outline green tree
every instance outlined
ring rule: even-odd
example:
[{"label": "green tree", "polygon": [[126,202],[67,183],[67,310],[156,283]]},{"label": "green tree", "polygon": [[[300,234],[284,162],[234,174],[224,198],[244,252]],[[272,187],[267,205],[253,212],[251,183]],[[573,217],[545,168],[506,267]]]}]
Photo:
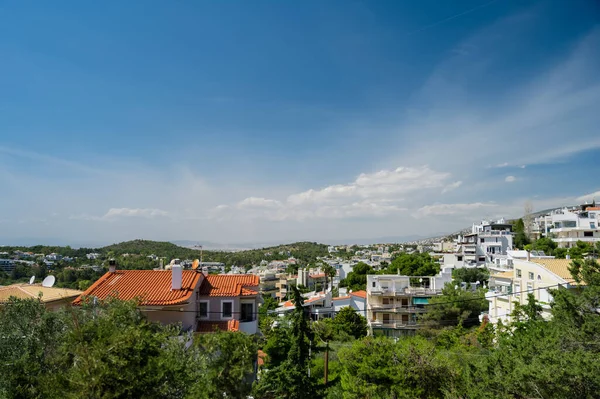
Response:
[{"label": "green tree", "polygon": [[289,332],[291,344],[286,359],[278,366],[269,369],[259,381],[254,390],[254,395],[260,398],[268,399],[273,398],[296,399],[313,398],[317,396],[317,391],[314,379],[309,374],[310,360],[310,346],[313,339],[313,333],[308,324],[308,316],[303,305],[303,298],[296,287],[292,287],[293,298],[295,309],[290,317],[291,325]]},{"label": "green tree", "polygon": [[230,332],[216,332],[211,334],[201,334],[196,336],[195,343],[200,354],[202,353],[205,370],[201,378],[205,380],[205,384],[198,385],[196,390],[191,392],[193,397],[197,394],[205,395],[209,398],[225,397],[238,398],[247,398],[252,388],[252,376],[254,365],[257,355],[258,348],[251,336],[242,333]]},{"label": "green tree", "polygon": [[479,315],[489,307],[489,303],[485,298],[484,290],[480,288],[474,291],[468,290],[464,290],[451,284],[447,284],[442,291],[442,295],[431,298],[427,307],[427,312],[423,314],[422,320],[428,324],[435,327],[440,327],[455,326],[461,324],[465,327],[470,327],[479,324]]},{"label": "green tree", "polygon": [[363,262],[359,262],[354,266],[352,271],[348,273],[347,277],[340,282],[340,287],[346,287],[354,291],[362,290],[366,290],[367,274],[376,274],[373,268]]},{"label": "green tree", "polygon": [[333,329],[337,334],[344,333],[358,339],[367,335],[367,322],[366,318],[360,315],[351,307],[344,307],[336,314],[331,324]]},{"label": "green tree", "polygon": [[391,274],[398,274],[408,276],[431,276],[440,272],[440,265],[432,259],[428,253],[402,253],[395,258],[385,272]]},{"label": "green tree", "polygon": [[557,247],[557,244],[550,238],[546,237],[542,237],[532,243],[531,245],[531,249],[534,250],[542,251],[547,255],[552,255]]},{"label": "green tree", "polygon": [[486,268],[458,268],[453,270],[453,279],[456,285],[462,283],[460,282],[473,283],[479,281],[481,284],[489,282],[489,270]]},{"label": "green tree", "polygon": [[525,227],[522,217],[513,223],[513,230],[514,236],[513,243],[516,248],[520,249],[524,249],[525,245],[530,244],[530,240],[525,231]]}]

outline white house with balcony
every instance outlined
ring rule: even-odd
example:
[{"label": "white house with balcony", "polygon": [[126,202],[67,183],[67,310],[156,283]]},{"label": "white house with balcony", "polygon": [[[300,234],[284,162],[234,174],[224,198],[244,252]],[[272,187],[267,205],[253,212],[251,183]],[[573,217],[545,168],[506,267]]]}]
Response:
[{"label": "white house with balcony", "polygon": [[559,248],[569,248],[575,245],[577,241],[581,241],[593,244],[600,242],[600,207],[592,206],[592,204],[585,204],[575,208],[564,208],[555,210],[545,215],[536,218],[534,222],[534,231],[540,236],[544,236],[549,237],[556,242]]},{"label": "white house with balcony", "polygon": [[367,275],[367,317],[370,334],[375,335],[384,335],[394,337],[413,334],[418,327],[418,315],[427,311],[427,306],[430,298],[441,294],[445,284],[452,282],[452,267],[445,267],[438,275],[432,276],[371,275]]}]

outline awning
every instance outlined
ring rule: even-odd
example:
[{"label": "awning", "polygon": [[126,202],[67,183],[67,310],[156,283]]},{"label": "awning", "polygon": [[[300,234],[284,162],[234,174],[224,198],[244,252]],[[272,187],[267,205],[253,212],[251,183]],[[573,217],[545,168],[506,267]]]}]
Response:
[{"label": "awning", "polygon": [[430,298],[427,298],[413,297],[413,304],[416,305],[424,305],[428,304],[428,299]]}]

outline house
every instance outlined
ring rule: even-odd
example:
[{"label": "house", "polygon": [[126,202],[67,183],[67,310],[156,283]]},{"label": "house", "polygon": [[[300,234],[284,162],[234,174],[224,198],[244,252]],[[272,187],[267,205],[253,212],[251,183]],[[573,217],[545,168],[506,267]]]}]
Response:
[{"label": "house", "polygon": [[549,237],[555,242],[559,248],[569,248],[576,245],[577,241],[581,241],[593,244],[600,242],[600,207],[593,206],[589,204],[585,204],[575,208],[566,208],[558,209],[535,219],[532,230],[534,236],[545,236]]},{"label": "house", "polygon": [[277,285],[280,279],[279,274],[274,271],[267,270],[260,273],[259,276],[260,281],[259,286],[259,292],[264,296],[270,296],[274,298],[276,297],[280,290],[280,289]]},{"label": "house", "polygon": [[94,260],[98,259],[101,255],[98,253],[87,253],[86,256],[88,260]]},{"label": "house", "polygon": [[571,289],[577,286],[569,271],[571,260],[567,259],[555,259],[547,258],[530,258],[530,260],[514,259],[514,270],[507,271],[490,276],[489,287],[486,297],[489,303],[489,311],[480,317],[487,318],[492,324],[500,320],[504,322],[509,322],[515,306],[514,302],[521,304],[526,304],[528,300],[528,294],[532,293],[537,301],[542,305],[542,316],[547,319],[550,317],[550,305],[552,301],[552,297],[548,290],[557,288]]},{"label": "house", "polygon": [[458,244],[455,263],[456,267],[473,267],[482,266],[488,263],[496,263],[495,258],[506,258],[507,251],[513,249],[512,225],[508,223],[503,219],[493,222],[482,221],[480,224],[473,224],[472,229],[470,234],[466,234],[458,239]]},{"label": "house", "polygon": [[[328,292],[308,293],[304,300],[303,307],[307,308],[311,319],[316,320],[324,318],[331,318],[334,314],[334,307],[332,303],[332,295],[330,291]],[[274,312],[282,316],[286,313],[293,311],[295,309],[295,305],[293,301],[289,300],[281,304]]]},{"label": "house", "polygon": [[183,331],[191,331],[195,329],[197,324],[197,313],[200,284],[205,278],[203,274],[193,270],[182,270],[178,264],[170,270],[117,270],[115,265],[111,264],[108,272],[99,279],[77,298],[73,301],[73,305],[81,305],[85,300],[95,298],[103,300],[113,297],[123,300],[139,300],[139,309],[145,314],[149,321],[158,322],[165,324],[175,324],[180,323]]},{"label": "house", "polygon": [[0,259],[0,270],[4,271],[5,272],[10,272],[14,270],[15,262],[13,259]]},{"label": "house", "polygon": [[240,275],[207,275],[200,285],[198,296],[198,321],[197,332],[211,332],[217,329],[232,331],[240,331],[250,334],[258,333],[258,323],[257,319],[258,306],[261,300],[258,292],[260,281],[258,276],[248,274]]},{"label": "house", "polygon": [[426,312],[428,301],[433,296],[440,295],[445,284],[452,281],[452,267],[446,267],[436,276],[369,275],[367,275],[367,290],[366,294],[367,312],[367,318],[370,334],[375,335],[384,335],[394,337],[413,334],[418,327],[417,322],[418,315]]},{"label": "house", "polygon": [[346,307],[350,307],[362,316],[366,317],[366,299],[367,293],[364,289],[359,291],[351,292],[346,295],[332,298],[332,302],[334,314],[337,314],[342,308]]},{"label": "house", "polygon": [[48,310],[56,310],[64,306],[70,305],[72,301],[80,295],[82,291],[70,289],[54,287],[45,287],[40,284],[14,284],[12,285],[0,287],[0,307],[4,303],[6,303],[10,297],[14,297],[22,299],[39,299]]}]

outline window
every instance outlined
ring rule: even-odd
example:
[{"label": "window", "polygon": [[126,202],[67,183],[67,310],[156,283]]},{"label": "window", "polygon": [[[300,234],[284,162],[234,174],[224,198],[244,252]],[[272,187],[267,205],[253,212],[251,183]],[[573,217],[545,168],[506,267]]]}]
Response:
[{"label": "window", "polygon": [[199,317],[206,318],[208,317],[209,308],[209,304],[207,301],[203,301],[198,303],[198,311]]},{"label": "window", "polygon": [[521,287],[520,284],[515,284],[514,295],[518,297],[519,296],[520,296]]},{"label": "window", "polygon": [[516,269],[516,276],[517,278],[521,278],[522,276],[521,270],[520,269]]},{"label": "window", "polygon": [[538,281],[541,281],[541,275],[538,275],[537,278]]},{"label": "window", "polygon": [[463,256],[457,256],[457,261],[463,261]]},{"label": "window", "polygon": [[482,237],[480,240],[481,243],[484,243],[485,241],[484,237],[483,239]]},{"label": "window", "polygon": [[240,321],[243,322],[247,322],[252,321],[254,320],[253,309],[253,304],[251,303],[242,303],[241,306],[241,316]]},{"label": "window", "polygon": [[376,288],[376,283],[377,282],[373,281],[372,286],[374,288]]},{"label": "window", "polygon": [[528,274],[529,280],[534,280],[534,274],[533,272],[529,272]]},{"label": "window", "polygon": [[384,306],[385,305],[389,305],[390,303],[390,298],[384,297],[385,298],[382,298]]},{"label": "window", "polygon": [[222,312],[221,317],[224,318],[230,318],[232,317],[233,309],[233,302],[229,301],[223,301],[222,304]]},{"label": "window", "polygon": [[389,324],[391,322],[390,315],[389,313],[385,313],[382,315],[383,319],[383,323],[385,324]]},{"label": "window", "polygon": [[485,262],[485,257],[479,257],[479,262]]},{"label": "window", "polygon": [[584,231],[584,237],[593,237],[593,232],[591,231]]},{"label": "window", "polygon": [[528,293],[534,292],[533,291],[533,285],[532,283],[528,283],[527,285],[527,289]]},{"label": "window", "polygon": [[591,228],[595,229],[596,227],[595,226],[595,222],[590,222],[590,228]]}]

